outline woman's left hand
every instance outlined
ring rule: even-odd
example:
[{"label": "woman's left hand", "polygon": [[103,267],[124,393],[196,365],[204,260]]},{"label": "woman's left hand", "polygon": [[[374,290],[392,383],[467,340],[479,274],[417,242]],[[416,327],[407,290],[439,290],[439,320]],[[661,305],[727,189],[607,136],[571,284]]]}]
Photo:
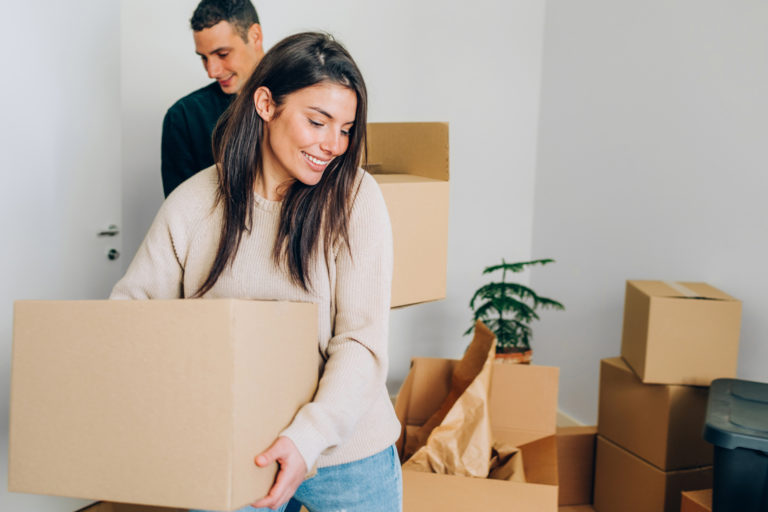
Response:
[{"label": "woman's left hand", "polygon": [[290,499],[304,479],[307,473],[307,466],[302,456],[291,439],[287,437],[281,436],[265,451],[254,458],[256,465],[260,467],[264,467],[274,462],[278,463],[279,467],[275,482],[267,495],[251,505],[256,508],[265,507],[275,509]]}]

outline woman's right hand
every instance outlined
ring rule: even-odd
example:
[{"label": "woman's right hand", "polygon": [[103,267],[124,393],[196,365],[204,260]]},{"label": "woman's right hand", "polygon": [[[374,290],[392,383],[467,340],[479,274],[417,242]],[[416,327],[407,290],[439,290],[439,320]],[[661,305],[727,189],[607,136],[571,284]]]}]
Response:
[{"label": "woman's right hand", "polygon": [[278,463],[279,467],[275,482],[266,496],[251,505],[256,508],[268,507],[274,510],[291,499],[307,473],[307,466],[304,459],[291,439],[282,435],[265,451],[255,457],[256,466],[264,467],[274,462]]}]

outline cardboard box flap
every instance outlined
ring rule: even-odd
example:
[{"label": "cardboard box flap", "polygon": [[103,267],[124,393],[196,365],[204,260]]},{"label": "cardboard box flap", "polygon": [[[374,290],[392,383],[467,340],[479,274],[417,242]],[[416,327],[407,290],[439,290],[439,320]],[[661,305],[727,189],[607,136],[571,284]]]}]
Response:
[{"label": "cardboard box flap", "polygon": [[[529,442],[545,436],[555,435],[559,369],[555,367],[494,363],[489,402],[493,430],[508,437],[519,431],[523,442]],[[452,370],[456,361],[437,358],[414,358],[409,375],[401,390],[397,405],[404,416],[397,415],[409,425],[421,425],[438,409],[449,392]]]},{"label": "cardboard box flap", "polygon": [[368,123],[368,137],[367,170],[373,174],[409,174],[444,181],[449,180],[449,132],[448,123],[428,122],[430,123]]},{"label": "cardboard box flap", "polygon": [[403,473],[403,511],[431,511],[456,512],[492,510],[511,510],[528,512],[557,510],[557,486],[531,483],[510,482],[498,480],[474,478],[409,471]]},{"label": "cardboard box flap", "polygon": [[397,408],[405,413],[401,418],[404,424],[413,425],[422,425],[438,410],[449,391],[452,369],[456,361],[437,358],[414,358],[411,363],[411,370],[402,387],[397,400]]},{"label": "cardboard box flap", "polygon": [[735,298],[703,282],[652,281],[646,281],[632,280],[628,282],[637,288],[646,295],[653,297],[663,297],[687,299],[733,301],[738,301]]},{"label": "cardboard box flap", "polygon": [[526,478],[526,482],[531,483],[554,485],[558,485],[557,446],[557,441],[555,436],[547,436],[519,446],[523,456],[523,465]]},{"label": "cardboard box flap", "polygon": [[556,414],[557,408],[559,368],[543,366],[496,363],[493,369],[493,375],[490,392],[490,405],[492,426],[494,430],[521,430],[540,433],[544,435],[554,435],[556,431]]}]

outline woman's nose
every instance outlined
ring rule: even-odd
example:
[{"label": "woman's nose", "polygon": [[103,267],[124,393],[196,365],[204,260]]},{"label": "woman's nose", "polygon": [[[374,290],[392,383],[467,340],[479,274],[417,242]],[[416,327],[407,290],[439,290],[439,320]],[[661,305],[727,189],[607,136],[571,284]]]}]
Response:
[{"label": "woman's nose", "polygon": [[333,131],[326,136],[324,140],[321,144],[321,149],[329,153],[334,156],[338,156],[344,152],[346,148],[345,147],[346,141],[340,133]]}]

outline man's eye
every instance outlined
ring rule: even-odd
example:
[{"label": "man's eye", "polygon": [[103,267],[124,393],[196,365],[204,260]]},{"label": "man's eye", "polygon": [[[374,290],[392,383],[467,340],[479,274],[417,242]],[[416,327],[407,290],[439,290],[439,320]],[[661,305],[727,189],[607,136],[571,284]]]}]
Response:
[{"label": "man's eye", "polygon": [[227,57],[229,55],[228,51],[227,53],[219,53],[218,56],[223,59]]}]

